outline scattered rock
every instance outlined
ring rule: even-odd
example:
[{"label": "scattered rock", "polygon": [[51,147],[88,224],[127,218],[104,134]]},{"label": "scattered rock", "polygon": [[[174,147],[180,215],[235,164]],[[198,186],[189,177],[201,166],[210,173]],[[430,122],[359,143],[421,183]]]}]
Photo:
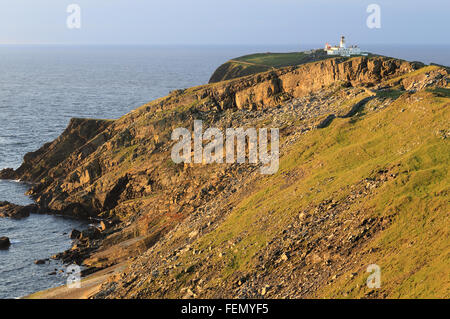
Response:
[{"label": "scattered rock", "polygon": [[70,234],[69,237],[72,239],[78,239],[80,238],[82,233],[76,229],[73,229]]},{"label": "scattered rock", "polygon": [[105,231],[109,226],[110,225],[104,222],[106,221],[101,221],[99,225],[99,227],[101,231]]},{"label": "scattered rock", "polygon": [[269,285],[265,285],[262,289],[261,291],[261,295],[264,296],[266,295],[270,287]]},{"label": "scattered rock", "polygon": [[7,249],[9,248],[11,244],[9,238],[7,237],[0,237],[0,249]]},{"label": "scattered rock", "polygon": [[88,229],[81,232],[81,234],[80,238],[83,239],[97,239],[101,238],[101,232],[98,228],[94,227],[89,227]]},{"label": "scattered rock", "polygon": [[195,230],[190,233],[189,234],[189,238],[191,238],[191,239],[197,236],[198,234],[198,232],[199,231]]}]

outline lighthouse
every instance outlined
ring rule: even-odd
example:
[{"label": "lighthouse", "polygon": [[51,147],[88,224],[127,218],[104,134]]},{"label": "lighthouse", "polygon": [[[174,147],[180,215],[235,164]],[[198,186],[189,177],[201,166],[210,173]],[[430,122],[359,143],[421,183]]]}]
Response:
[{"label": "lighthouse", "polygon": [[335,55],[349,57],[353,55],[361,55],[365,56],[369,54],[366,53],[361,51],[362,50],[355,45],[352,45],[348,48],[346,47],[345,38],[344,36],[341,36],[340,45],[338,46],[331,46],[327,43],[324,50],[326,51],[328,55]]},{"label": "lighthouse", "polygon": [[343,36],[341,36],[340,44],[340,48],[346,48],[345,39],[345,37]]}]

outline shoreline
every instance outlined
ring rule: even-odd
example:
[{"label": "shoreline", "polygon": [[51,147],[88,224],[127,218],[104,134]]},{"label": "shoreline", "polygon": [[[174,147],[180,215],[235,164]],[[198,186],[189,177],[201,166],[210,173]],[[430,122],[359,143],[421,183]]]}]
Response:
[{"label": "shoreline", "polygon": [[124,270],[128,265],[124,262],[95,272],[81,279],[81,288],[74,288],[70,289],[65,285],[63,285],[35,292],[31,294],[18,298],[19,299],[88,299],[100,291],[101,286],[112,276]]},{"label": "shoreline", "polygon": [[[0,201],[0,210],[2,218],[18,221],[20,225],[24,225],[23,222],[33,215],[38,218],[44,215],[83,223],[84,227],[77,224],[69,226],[70,231],[67,228],[61,235],[61,241],[70,241],[68,248],[64,248],[50,254],[43,253],[42,255],[36,256],[29,256],[29,252],[22,256],[28,256],[30,261],[30,267],[34,267],[31,264],[44,261],[48,264],[49,259],[57,262],[59,266],[54,265],[61,271],[64,271],[64,268],[71,264],[78,264],[77,259],[78,255],[70,255],[74,248],[79,244],[79,240],[70,239],[70,232],[74,230],[81,229],[80,233],[91,228],[98,228],[100,223],[105,219],[92,217],[84,218],[49,212],[44,213],[45,210],[39,208],[38,203],[30,196],[23,194],[30,202],[28,205],[20,204],[15,204],[8,201]],[[62,283],[56,283],[57,287],[51,279],[43,278],[39,281],[49,282],[54,287],[41,290],[22,296],[10,297],[17,299],[22,299],[34,294],[46,291],[53,291],[61,285],[66,279],[60,278]],[[91,281],[91,276],[101,271],[94,268],[88,267],[84,267],[81,274],[88,273],[88,275],[82,276],[83,280],[89,277]],[[25,182],[20,180],[0,179],[0,182],[8,182],[12,184],[20,184],[26,186],[30,189],[34,183]],[[85,259],[91,257],[90,251],[80,258]],[[13,232],[16,236],[21,236],[19,228]],[[56,274],[56,267],[55,270],[47,274]],[[12,238],[15,238],[12,233],[7,235]],[[14,198],[7,198],[15,202]],[[21,240],[17,243],[22,243],[25,241]],[[18,250],[22,252],[23,248]],[[69,253],[68,258],[66,255]],[[14,239],[12,243],[15,243]]]}]

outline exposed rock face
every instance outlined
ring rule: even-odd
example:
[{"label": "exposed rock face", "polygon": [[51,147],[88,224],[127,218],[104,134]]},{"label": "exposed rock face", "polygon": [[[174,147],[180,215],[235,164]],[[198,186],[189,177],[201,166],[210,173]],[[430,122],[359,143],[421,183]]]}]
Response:
[{"label": "exposed rock face", "polygon": [[294,98],[300,97],[335,83],[342,83],[357,86],[361,85],[372,86],[382,79],[399,75],[413,71],[421,65],[395,59],[380,57],[371,58],[365,57],[360,57],[351,59],[339,58],[326,60],[314,63],[279,70],[247,77],[241,79],[220,83],[205,90],[204,94],[209,95],[219,103],[222,109],[231,108],[260,108],[274,106],[281,102]]},{"label": "exposed rock face", "polygon": [[27,206],[23,206],[17,205],[7,202],[0,202],[0,217],[7,217],[16,219],[20,219],[28,217],[31,213],[38,213],[38,209],[39,210],[37,205],[33,204]]},{"label": "exposed rock face", "polygon": [[262,72],[268,71],[272,68],[264,66],[256,66],[252,68],[245,68],[245,65],[238,64],[230,61],[225,63],[215,70],[210,79],[208,83],[215,83],[223,81],[229,80]]},{"label": "exposed rock face", "polygon": [[96,140],[90,140],[101,132],[108,134],[104,131],[112,121],[84,119],[72,118],[66,130],[54,142],[46,144],[36,151],[25,154],[23,164],[14,172],[10,169],[5,169],[0,172],[1,179],[20,179],[24,181],[39,181],[45,177],[49,170],[56,167],[62,162],[66,160],[73,151],[83,146],[80,155],[86,155],[94,148],[104,141],[105,135],[98,136]]},{"label": "exposed rock face", "polygon": [[0,249],[7,249],[9,248],[11,244],[9,238],[7,237],[0,237]]}]

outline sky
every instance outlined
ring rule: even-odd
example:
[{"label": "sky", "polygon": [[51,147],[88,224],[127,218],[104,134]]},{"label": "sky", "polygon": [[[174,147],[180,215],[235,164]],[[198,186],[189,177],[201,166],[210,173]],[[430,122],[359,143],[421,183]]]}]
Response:
[{"label": "sky", "polygon": [[[73,0],[0,0],[0,44],[138,44],[163,45],[231,45],[284,44],[337,43],[341,34],[345,34],[350,43],[367,44],[450,44],[448,14],[450,10],[450,1],[444,0],[251,0]],[[66,8],[71,4],[77,4],[80,9],[81,28],[68,29],[67,22],[69,15]],[[371,13],[367,13],[367,7],[371,4],[378,4],[380,9],[380,28],[368,28],[366,21]]]}]

